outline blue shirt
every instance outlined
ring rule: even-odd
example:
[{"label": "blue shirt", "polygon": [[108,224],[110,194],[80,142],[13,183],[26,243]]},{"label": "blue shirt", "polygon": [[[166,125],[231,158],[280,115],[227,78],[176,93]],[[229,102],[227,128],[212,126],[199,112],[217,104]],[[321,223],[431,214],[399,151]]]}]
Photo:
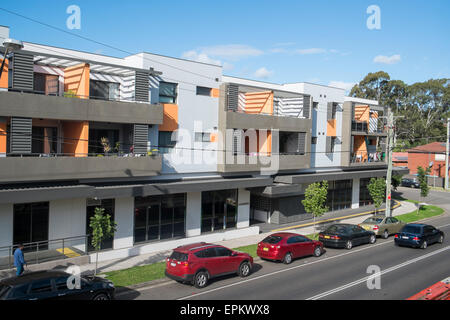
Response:
[{"label": "blue shirt", "polygon": [[21,266],[25,264],[24,256],[22,250],[19,248],[17,248],[14,253],[14,266],[17,267],[20,265]]}]

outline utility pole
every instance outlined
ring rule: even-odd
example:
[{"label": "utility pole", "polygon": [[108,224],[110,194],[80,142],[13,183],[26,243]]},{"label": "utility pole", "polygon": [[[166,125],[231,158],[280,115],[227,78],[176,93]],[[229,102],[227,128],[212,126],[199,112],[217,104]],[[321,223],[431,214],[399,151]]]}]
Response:
[{"label": "utility pole", "polygon": [[445,185],[444,187],[447,191],[449,188],[449,149],[450,131],[450,118],[447,118],[447,131],[446,150],[446,154],[445,173]]},{"label": "utility pole", "polygon": [[393,138],[394,120],[393,113],[389,105],[387,115],[387,129],[388,129],[386,153],[388,163],[388,167],[386,179],[386,208],[385,213],[386,217],[392,217],[391,208],[391,190],[392,168],[392,158],[393,142]]}]

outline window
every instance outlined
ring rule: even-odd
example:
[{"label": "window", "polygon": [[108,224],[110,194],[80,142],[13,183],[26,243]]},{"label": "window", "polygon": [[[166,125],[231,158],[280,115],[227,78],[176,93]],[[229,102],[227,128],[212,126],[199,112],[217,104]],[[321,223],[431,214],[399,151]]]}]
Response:
[{"label": "window", "polygon": [[311,137],[311,144],[317,144],[317,137]]},{"label": "window", "polygon": [[162,103],[176,103],[177,97],[177,83],[160,82],[159,87],[159,102]]},{"label": "window", "polygon": [[173,149],[176,145],[176,140],[171,140],[174,139],[173,134],[173,132],[167,131],[159,131],[159,149],[161,154],[169,153],[171,149]]},{"label": "window", "polygon": [[269,236],[265,238],[262,242],[264,243],[275,244],[281,241],[282,239],[281,237],[277,236]]},{"label": "window", "polygon": [[141,242],[162,240],[181,237],[185,237],[185,221],[186,203],[185,194],[173,194],[173,195],[142,197],[135,197],[135,210],[134,239],[135,243]]},{"label": "window", "polygon": [[319,103],[317,102],[313,102],[313,107],[314,109],[318,109],[318,107]]},{"label": "window", "polygon": [[39,280],[32,283],[31,288],[31,293],[39,293],[48,292],[52,291],[51,281],[50,280],[52,279],[42,279],[44,280]]},{"label": "window", "polygon": [[40,73],[34,73],[34,89],[33,89],[35,93],[49,95],[58,95],[59,93],[59,77],[56,75],[52,75]]},{"label": "window", "polygon": [[177,251],[173,251],[170,257],[169,258],[174,260],[181,261],[187,261],[188,259],[188,254],[186,253],[182,253]]},{"label": "window", "polygon": [[207,96],[211,96],[211,91],[212,89],[207,87],[203,87],[197,86],[196,89],[196,94],[198,95]]},{"label": "window", "polygon": [[32,127],[32,154],[53,154],[57,152],[57,128],[53,127]]},{"label": "window", "polygon": [[[48,241],[49,225],[49,202],[43,202],[39,203],[19,204],[14,204],[13,231],[13,243],[16,245],[21,243],[24,244],[35,242],[43,242],[38,245],[40,250],[46,250],[49,244],[44,241]],[[38,250],[37,245],[27,245],[24,251],[29,251]]]},{"label": "window", "polygon": [[222,247],[217,247],[215,248],[216,252],[216,256],[221,257],[227,256],[231,256],[232,251],[226,248]]},{"label": "window", "polygon": [[14,287],[10,295],[11,298],[15,298],[16,299],[26,296],[29,287],[29,283],[21,285],[19,285]]},{"label": "window", "polygon": [[10,289],[10,287],[5,285],[0,285],[0,299],[8,293]]},{"label": "window", "polygon": [[205,132],[196,132],[195,135],[195,142],[210,142],[211,140],[211,133]]},{"label": "window", "polygon": [[90,80],[90,89],[89,93],[91,98],[93,99],[108,100],[118,100],[120,95],[120,85],[119,83],[100,81],[94,80]]},{"label": "window", "polygon": [[351,208],[352,196],[352,180],[339,180],[337,181],[329,181],[329,186],[327,200],[327,206],[331,209],[329,210],[333,211]]},{"label": "window", "polygon": [[237,192],[236,188],[231,190],[211,191],[202,192],[202,217],[201,232],[208,232],[233,228],[236,226],[237,214]]},{"label": "window", "polygon": [[292,236],[294,237],[290,237],[287,241],[287,244],[292,244],[297,243],[299,242],[297,236]]},{"label": "window", "polygon": [[397,223],[399,220],[397,218],[391,217],[391,223]]}]

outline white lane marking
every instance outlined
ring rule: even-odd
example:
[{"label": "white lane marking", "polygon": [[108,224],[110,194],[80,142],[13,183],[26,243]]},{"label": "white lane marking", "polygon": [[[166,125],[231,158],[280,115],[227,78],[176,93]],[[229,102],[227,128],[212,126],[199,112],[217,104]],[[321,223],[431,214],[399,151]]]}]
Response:
[{"label": "white lane marking", "polygon": [[[448,246],[432,252],[414,259],[412,259],[402,263],[381,271],[380,275],[382,275],[396,270],[416,262],[423,260],[440,253],[450,249],[450,246]],[[322,293],[314,296],[305,300],[317,300],[333,294],[365,282],[374,275],[370,275],[355,281],[336,288]]]},{"label": "white lane marking", "polygon": [[[382,243],[374,244],[357,250],[353,250],[349,252],[326,258],[311,262],[285,269],[280,270],[270,273],[256,277],[244,280],[217,288],[202,292],[176,299],[177,300],[185,300],[213,292],[235,286],[244,284],[245,283],[271,276],[277,274],[289,271],[300,268],[317,263],[352,254],[370,249],[379,246],[387,244],[394,242],[394,240],[389,240]],[[435,228],[442,228],[450,225],[450,224],[439,226]]]}]

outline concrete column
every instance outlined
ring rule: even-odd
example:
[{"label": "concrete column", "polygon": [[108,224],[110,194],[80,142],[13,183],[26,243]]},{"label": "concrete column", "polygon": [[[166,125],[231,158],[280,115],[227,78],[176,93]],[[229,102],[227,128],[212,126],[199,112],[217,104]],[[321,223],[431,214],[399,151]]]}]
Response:
[{"label": "concrete column", "polygon": [[239,189],[238,192],[238,202],[237,223],[237,228],[244,228],[249,226],[250,224],[250,191],[243,189]]},{"label": "concrete column", "polygon": [[[13,204],[0,204],[0,247],[9,246],[13,245]],[[0,250],[0,257],[8,256],[8,251]]]},{"label": "concrete column", "polygon": [[[64,241],[64,248],[73,247],[80,250],[85,251],[85,240],[81,236],[86,235],[86,199],[84,198],[75,199],[55,200],[49,202],[49,233],[48,240],[54,240],[74,237],[81,237],[70,241],[69,239]],[[59,249],[63,247],[62,241],[56,241],[50,243],[49,247],[52,249]]]},{"label": "concrete column", "polygon": [[186,202],[186,237],[190,237],[197,236],[201,234],[201,213],[202,205],[201,192],[188,192]]},{"label": "concrete column", "polygon": [[352,188],[352,209],[360,208],[359,207],[359,198],[360,184],[360,180],[359,178],[355,178],[353,179]]},{"label": "concrete column", "polygon": [[114,220],[117,224],[117,230],[114,236],[113,247],[115,249],[119,249],[132,247],[134,242],[134,197],[125,197],[123,198],[116,198],[115,203]]}]

